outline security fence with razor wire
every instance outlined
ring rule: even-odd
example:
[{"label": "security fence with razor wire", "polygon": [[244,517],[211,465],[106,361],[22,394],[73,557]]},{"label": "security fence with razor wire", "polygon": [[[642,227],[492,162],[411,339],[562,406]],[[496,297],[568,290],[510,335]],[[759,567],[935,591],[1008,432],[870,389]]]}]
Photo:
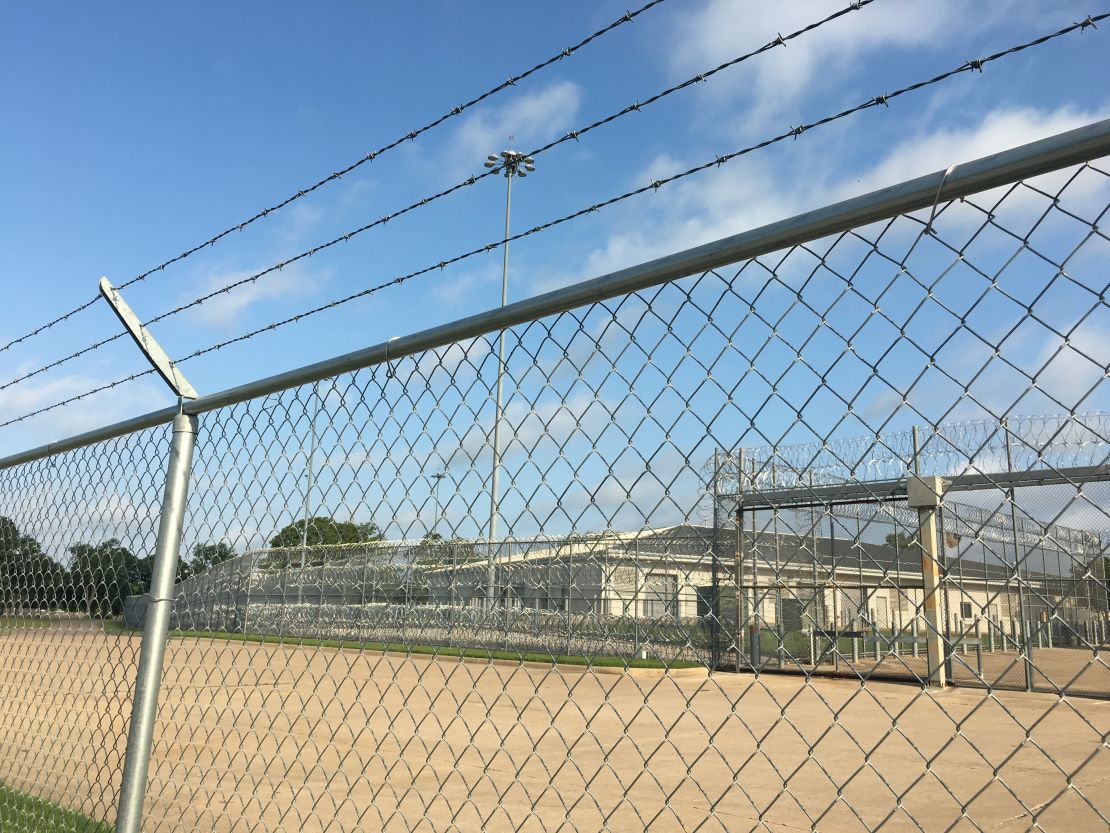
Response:
[{"label": "security fence with razor wire", "polygon": [[[716,501],[732,503],[724,525],[685,524],[655,529],[497,542],[432,537],[416,540],[263,548],[230,558],[181,582],[173,626],[181,630],[468,648],[637,659],[691,660],[717,668],[808,669],[844,674],[928,679],[921,554],[917,533],[919,518],[899,499],[817,504],[810,495],[794,510],[787,501],[766,509],[737,493],[717,491]],[[946,644],[945,673],[956,683],[1110,696],[1101,665],[1088,663],[1087,649],[1110,641],[1104,533],[1032,521],[951,499],[943,503],[936,558],[946,580],[938,593],[937,627]],[[148,599],[130,597],[125,622],[140,628]],[[1106,453],[1105,443],[1092,434],[1076,449],[1087,459]],[[1063,427],[1086,434],[1088,422],[1105,435],[1106,414],[1084,414],[1083,424]],[[486,605],[489,561],[494,561],[498,605]],[[1044,431],[1055,439],[1042,450],[1051,454],[1068,440]],[[1022,426],[1043,428],[1052,421],[1024,419]],[[984,425],[942,425],[955,433]]]},{"label": "security fence with razor wire", "polygon": [[[1105,213],[1110,206],[1110,122],[1100,122],[623,271],[1,460],[0,819],[28,806],[33,816],[148,830],[840,830],[1104,830],[1110,821],[1108,737],[1108,395]],[[500,469],[496,538],[488,530],[494,460]],[[497,376],[504,376],[504,408],[494,407]]]}]

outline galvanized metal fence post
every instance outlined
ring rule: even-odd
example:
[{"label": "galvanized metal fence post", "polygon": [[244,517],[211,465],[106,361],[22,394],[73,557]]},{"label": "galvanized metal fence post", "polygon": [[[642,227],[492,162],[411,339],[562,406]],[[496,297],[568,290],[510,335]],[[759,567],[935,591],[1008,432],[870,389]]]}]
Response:
[{"label": "galvanized metal fence post", "polygon": [[712,522],[711,565],[711,594],[709,615],[710,639],[710,666],[712,671],[718,671],[720,663],[720,554],[719,539],[720,525],[720,490],[719,485],[721,473],[720,456],[719,450],[715,448],[713,457]]},{"label": "galvanized metal fence post", "polygon": [[[1007,492],[1014,550],[1014,571],[1017,581],[1019,616],[1022,625],[1021,638],[1022,642],[1021,653],[1023,662],[1025,686],[1026,691],[1034,691],[1033,643],[1032,639],[1033,617],[1027,598],[1026,580],[1022,577],[1022,562],[1024,558],[1020,551],[1019,524],[1017,515],[1016,490],[1011,486]],[[1007,470],[1012,471],[1014,464],[1011,435],[1007,419],[1001,419],[1000,424],[1005,444]]]},{"label": "galvanized metal fence post", "polygon": [[733,628],[733,640],[735,647],[735,670],[740,671],[744,648],[747,643],[745,637],[746,621],[744,615],[745,604],[743,578],[743,542],[744,520],[743,513],[744,485],[744,451],[741,447],[737,452],[736,474],[737,488],[735,514],[736,531],[734,549],[734,563],[733,567],[735,604],[735,622]]},{"label": "galvanized metal fence post", "polygon": [[173,420],[172,439],[154,561],[149,604],[145,618],[116,825],[116,833],[139,833],[146,787],[160,684],[174,593],[189,479],[197,429],[197,417],[180,413]]},{"label": "galvanized metal fence post", "polygon": [[943,688],[947,684],[946,661],[948,645],[941,628],[941,617],[939,607],[941,587],[940,560],[937,517],[940,509],[944,486],[940,478],[915,476],[908,482],[907,495],[909,507],[917,509],[919,518],[918,538],[921,551],[921,566],[923,593],[923,609],[926,629],[925,634],[927,653],[927,681],[931,685]]}]

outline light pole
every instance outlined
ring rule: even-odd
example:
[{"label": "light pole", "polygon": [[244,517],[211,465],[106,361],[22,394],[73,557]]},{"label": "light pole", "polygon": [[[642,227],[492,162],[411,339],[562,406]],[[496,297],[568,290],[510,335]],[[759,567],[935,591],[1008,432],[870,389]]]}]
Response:
[{"label": "light pole", "polygon": [[[496,603],[496,545],[498,502],[499,472],[501,460],[500,431],[503,412],[503,381],[505,365],[504,355],[505,347],[505,331],[501,329],[499,337],[498,366],[496,388],[492,474],[490,494],[490,511],[487,540],[488,551],[487,586],[487,607],[492,610]],[[499,156],[489,155],[484,166],[502,174],[506,180],[505,232],[503,246],[503,271],[501,301],[502,306],[507,305],[510,225],[511,207],[511,185],[514,177],[524,177],[535,170],[533,158],[512,150],[502,150]]]}]

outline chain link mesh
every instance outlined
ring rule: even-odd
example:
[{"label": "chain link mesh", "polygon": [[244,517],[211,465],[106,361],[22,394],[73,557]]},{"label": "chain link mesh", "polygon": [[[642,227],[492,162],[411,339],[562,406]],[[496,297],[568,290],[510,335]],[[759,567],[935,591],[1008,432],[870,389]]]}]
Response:
[{"label": "chain link mesh", "polygon": [[[1110,203],[1107,172],[1092,163],[874,224],[737,265],[515,326],[505,333],[500,493],[491,496],[498,332],[202,414],[145,809],[145,829],[280,830],[1105,830],[1108,824],[1107,511],[1106,235],[1098,227]],[[112,817],[145,596],[142,567],[152,550],[168,439],[157,429],[0,472],[3,513],[3,698],[0,811]],[[949,481],[932,509],[912,492],[915,473]],[[491,502],[503,535],[489,539]],[[953,688],[933,687],[941,666]]]},{"label": "chain link mesh", "polygon": [[153,429],[0,471],[0,830],[44,830],[107,831],[114,822],[140,643],[139,636],[124,628],[119,618],[127,601],[148,587],[169,445],[165,431]]}]

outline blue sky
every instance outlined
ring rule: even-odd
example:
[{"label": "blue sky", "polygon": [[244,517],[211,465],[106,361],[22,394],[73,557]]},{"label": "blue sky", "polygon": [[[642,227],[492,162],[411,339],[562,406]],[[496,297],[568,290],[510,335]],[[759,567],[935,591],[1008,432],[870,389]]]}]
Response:
[{"label": "blue sky", "polygon": [[[118,284],[324,176],[621,16],[627,4],[604,2],[527,3],[299,4],[278,2],[155,7],[21,4],[10,12],[0,36],[0,88],[8,115],[0,143],[4,187],[0,192],[0,275],[9,295],[0,309],[0,333],[13,337],[91,297],[101,274]],[[1017,56],[735,162],[521,242],[512,247],[511,298],[519,299],[1104,117],[1110,112],[1107,33],[1089,31]],[[1100,12],[1088,3],[878,2],[539,158],[537,174],[514,187],[514,230],[524,229],[888,91]],[[479,172],[485,155],[508,145],[530,149],[843,7],[845,2],[799,3],[669,0],[574,55],[302,200],[126,291],[131,304],[145,319]],[[492,178],[153,328],[171,355],[181,355],[499,238],[503,221],[503,180]],[[184,365],[201,394],[487,309],[499,299],[500,254],[495,251]],[[0,431],[1,454],[170,404],[160,382],[149,377]],[[133,345],[123,340],[0,393],[0,421],[145,368]],[[102,304],[0,355],[0,377],[10,379],[116,331],[116,320]],[[1097,352],[1106,330],[1088,336]]]}]

